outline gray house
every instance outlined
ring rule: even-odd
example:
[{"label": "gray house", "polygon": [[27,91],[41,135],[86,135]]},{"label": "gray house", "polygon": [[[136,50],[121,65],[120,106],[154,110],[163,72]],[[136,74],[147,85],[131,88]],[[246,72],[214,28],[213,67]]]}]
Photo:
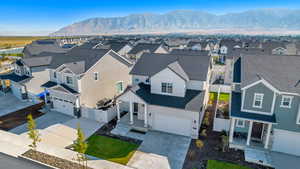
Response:
[{"label": "gray house", "polygon": [[300,72],[300,57],[291,55],[281,56],[283,55],[257,54],[244,54],[234,62],[233,78],[234,84],[231,98],[230,113],[231,123],[229,137],[230,147],[245,150],[250,147],[265,149],[300,156],[300,146],[299,142],[300,138]]}]

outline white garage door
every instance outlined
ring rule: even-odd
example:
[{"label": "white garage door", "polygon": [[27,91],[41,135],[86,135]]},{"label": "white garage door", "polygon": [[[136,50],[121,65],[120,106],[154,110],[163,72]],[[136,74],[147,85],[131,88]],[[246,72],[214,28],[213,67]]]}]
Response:
[{"label": "white garage door", "polygon": [[53,109],[56,111],[69,115],[74,116],[74,104],[72,102],[65,100],[64,100],[57,98],[53,97],[52,99],[53,103]]},{"label": "white garage door", "polygon": [[179,134],[177,135],[191,136],[192,128],[192,121],[188,119],[184,118],[180,118],[172,116],[168,116],[164,114],[158,113],[155,114],[154,129],[157,130],[158,130],[170,133]]},{"label": "white garage door", "polygon": [[300,133],[296,132],[290,132],[290,131],[274,129],[274,137],[273,146],[273,150],[290,154],[299,155],[300,157],[300,146],[299,142],[300,138]]}]

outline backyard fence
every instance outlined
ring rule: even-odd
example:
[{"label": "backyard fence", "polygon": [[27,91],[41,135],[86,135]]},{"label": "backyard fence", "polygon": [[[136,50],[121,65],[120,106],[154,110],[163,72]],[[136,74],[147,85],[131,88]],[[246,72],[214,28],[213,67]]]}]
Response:
[{"label": "backyard fence", "polygon": [[81,107],[81,113],[82,117],[93,120],[100,122],[108,123],[110,121],[117,116],[117,110],[116,106],[112,106],[114,107],[109,108],[106,110],[101,110],[85,107]]}]

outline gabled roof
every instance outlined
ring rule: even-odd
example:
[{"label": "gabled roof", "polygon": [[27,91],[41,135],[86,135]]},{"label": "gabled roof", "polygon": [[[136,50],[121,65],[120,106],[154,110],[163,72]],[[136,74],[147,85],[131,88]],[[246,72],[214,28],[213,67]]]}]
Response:
[{"label": "gabled roof", "polygon": [[205,93],[205,91],[190,90],[186,90],[186,92],[185,97],[181,97],[164,95],[156,94],[152,94],[150,90],[150,85],[145,85],[147,84],[139,83],[141,84],[131,87],[127,88],[125,92],[123,94],[127,92],[126,91],[130,90],[131,91],[142,99],[147,103],[152,105],[156,105],[174,108],[182,109],[190,111],[199,112],[200,112],[203,106],[203,101]]},{"label": "gabled roof", "polygon": [[136,54],[143,51],[147,51],[151,53],[155,52],[161,45],[162,44],[156,43],[139,43],[131,49],[128,53],[129,54]]},{"label": "gabled roof", "polygon": [[[191,80],[195,80],[206,81],[207,79],[207,75],[210,63],[211,60],[209,55],[180,55],[164,54],[148,53],[144,53],[134,66],[130,73],[131,74],[135,75],[152,76],[157,73],[168,67],[171,63],[177,62],[188,77]],[[178,68],[178,72],[180,71]]]},{"label": "gabled roof", "polygon": [[182,49],[173,49],[170,53],[170,54],[179,55],[208,55],[209,53],[208,51],[202,50],[198,50]]},{"label": "gabled roof", "polygon": [[257,81],[263,79],[265,80],[273,86],[280,91],[294,93],[300,93],[300,86],[299,82],[300,78],[299,74],[300,66],[300,56],[284,55],[270,55],[264,54],[266,55],[246,55],[241,58],[241,82],[242,88]]},{"label": "gabled roof", "polygon": [[178,62],[179,61],[176,61],[168,65],[168,69],[169,68],[175,73],[185,80],[186,81],[190,80],[189,79],[188,75],[186,73]]}]

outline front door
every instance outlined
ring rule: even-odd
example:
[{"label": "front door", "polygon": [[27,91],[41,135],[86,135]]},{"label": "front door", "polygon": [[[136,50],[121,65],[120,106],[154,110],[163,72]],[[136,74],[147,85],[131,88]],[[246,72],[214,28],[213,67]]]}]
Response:
[{"label": "front door", "polygon": [[133,110],[134,108],[133,113],[134,115],[138,115],[138,103],[134,103],[134,104],[133,108],[134,106]]},{"label": "front door", "polygon": [[263,127],[263,123],[259,123],[255,122],[254,121],[252,129],[252,133],[251,138],[254,140],[261,141],[262,139]]}]

